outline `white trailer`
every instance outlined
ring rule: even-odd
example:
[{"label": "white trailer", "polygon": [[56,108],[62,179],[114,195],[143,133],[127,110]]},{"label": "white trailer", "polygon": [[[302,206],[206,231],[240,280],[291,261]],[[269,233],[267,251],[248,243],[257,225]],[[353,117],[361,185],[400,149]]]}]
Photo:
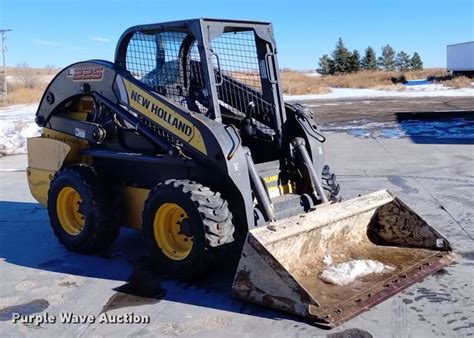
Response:
[{"label": "white trailer", "polygon": [[451,72],[453,75],[460,74],[474,74],[474,41],[469,42],[447,45],[447,70]]}]

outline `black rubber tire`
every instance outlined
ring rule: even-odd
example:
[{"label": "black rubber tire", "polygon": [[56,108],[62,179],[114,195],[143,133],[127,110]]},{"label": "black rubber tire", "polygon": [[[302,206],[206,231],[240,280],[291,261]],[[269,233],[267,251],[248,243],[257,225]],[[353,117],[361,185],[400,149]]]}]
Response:
[{"label": "black rubber tire", "polygon": [[322,184],[327,197],[330,202],[339,202],[343,199],[339,196],[340,189],[340,185],[337,183],[336,179],[336,175],[330,171],[330,167],[326,164],[323,168],[322,175]]},{"label": "black rubber tire", "polygon": [[[232,220],[232,215],[228,207],[228,203],[221,197],[220,193],[212,191],[207,187],[189,180],[169,180],[164,183],[157,185],[150,193],[145,203],[143,215],[143,235],[152,259],[156,265],[156,269],[161,273],[183,279],[195,279],[203,277],[209,271],[213,264],[230,247],[229,243],[234,241],[233,235],[235,230]],[[187,214],[190,221],[193,238],[193,245],[188,255],[183,260],[174,260],[165,255],[158,245],[155,239],[153,223],[156,212],[163,203],[174,203],[180,206]]]},{"label": "black rubber tire", "polygon": [[[51,182],[48,194],[48,211],[51,225],[56,236],[61,243],[68,249],[72,251],[87,254],[102,251],[113,243],[119,235],[119,226],[116,209],[108,189],[99,177],[92,166],[81,164],[63,168],[57,172]],[[81,232],[76,235],[72,235],[65,231],[60,222],[57,213],[57,205],[56,200],[61,189],[68,186],[74,188],[79,194],[81,198],[80,208],[85,220],[84,226]]]}]

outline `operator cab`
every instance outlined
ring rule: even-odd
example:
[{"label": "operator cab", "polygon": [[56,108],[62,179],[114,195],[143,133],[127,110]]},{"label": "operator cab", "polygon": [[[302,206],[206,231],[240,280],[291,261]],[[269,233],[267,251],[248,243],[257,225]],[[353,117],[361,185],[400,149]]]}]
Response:
[{"label": "operator cab", "polygon": [[[279,86],[276,53],[271,24],[240,21],[221,21],[210,19],[197,19],[156,25],[135,26],[126,31],[119,42],[116,54],[116,63],[124,67],[138,80],[150,87],[152,91],[166,97],[179,108],[204,115],[228,125],[232,124],[239,129],[243,144],[251,149],[257,163],[278,159],[282,121],[284,121],[283,102]],[[261,142],[268,144],[263,148]]]}]

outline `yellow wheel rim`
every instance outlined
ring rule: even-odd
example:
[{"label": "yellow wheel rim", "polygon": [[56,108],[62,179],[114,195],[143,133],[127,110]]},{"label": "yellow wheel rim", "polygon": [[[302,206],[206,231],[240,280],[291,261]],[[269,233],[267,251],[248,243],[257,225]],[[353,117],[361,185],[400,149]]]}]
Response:
[{"label": "yellow wheel rim", "polygon": [[183,222],[189,221],[187,213],[178,205],[174,203],[166,203],[161,205],[155,214],[153,225],[155,239],[158,245],[164,254],[171,259],[176,260],[181,260],[186,258],[191,251],[193,244],[193,236],[189,237],[182,233],[182,226]]},{"label": "yellow wheel rim", "polygon": [[61,189],[58,195],[56,203],[57,216],[62,227],[68,234],[73,235],[77,235],[82,231],[84,227],[85,219],[84,215],[80,212],[81,200],[80,194],[72,187],[65,187]]}]

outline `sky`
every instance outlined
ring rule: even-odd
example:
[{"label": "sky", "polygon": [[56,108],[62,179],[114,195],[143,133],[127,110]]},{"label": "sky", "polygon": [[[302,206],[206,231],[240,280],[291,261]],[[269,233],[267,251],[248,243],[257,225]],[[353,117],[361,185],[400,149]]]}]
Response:
[{"label": "sky", "polygon": [[380,0],[336,0],[330,1],[304,0],[219,0],[107,0],[0,0],[0,29],[13,29],[7,35],[7,65],[14,66],[25,63],[32,67],[44,67],[48,65],[64,67],[71,63],[88,59],[103,59],[113,61],[116,42],[125,29],[133,25],[205,17],[269,21],[273,23],[280,67],[309,70],[317,68],[318,60],[323,54],[330,54],[338,38],[342,38],[350,50],[357,49],[361,54],[370,44],[379,56],[383,45],[389,44],[397,51],[403,50],[410,54],[417,51],[422,58],[425,67],[446,67],[446,45],[474,40],[474,0],[400,0],[396,1]]}]

